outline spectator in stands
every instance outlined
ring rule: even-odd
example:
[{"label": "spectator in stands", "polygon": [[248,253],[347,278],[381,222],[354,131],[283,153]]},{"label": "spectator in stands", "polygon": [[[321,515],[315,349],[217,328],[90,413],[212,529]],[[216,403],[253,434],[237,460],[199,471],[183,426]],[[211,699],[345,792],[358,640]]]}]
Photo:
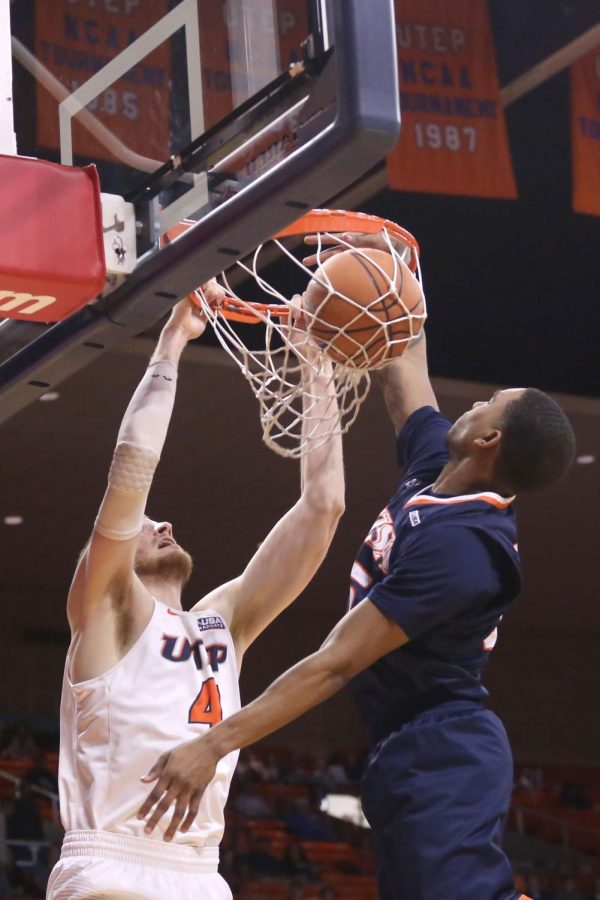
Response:
[{"label": "spectator in stands", "polygon": [[333,792],[338,791],[347,786],[348,782],[348,775],[341,758],[338,754],[333,754],[328,761],[323,774],[323,786],[325,790]]},{"label": "spectator in stands", "polygon": [[247,762],[247,772],[248,776],[253,776],[256,781],[265,781],[266,766],[260,757],[255,753],[249,750]]},{"label": "spectator in stands", "polygon": [[277,763],[276,758],[271,752],[266,757],[263,780],[270,783],[279,781],[281,776],[280,769]]},{"label": "spectator in stands", "polygon": [[347,754],[346,770],[348,779],[351,783],[357,783],[361,780],[365,764],[365,754],[359,755],[353,752]]},{"label": "spectator in stands", "polygon": [[[49,873],[47,862],[47,855],[22,847],[10,846],[11,841],[44,842],[44,832],[40,810],[32,798],[30,787],[25,780],[19,784],[18,794],[13,802],[11,810],[7,817],[6,833],[14,865],[12,873],[20,888],[33,897],[45,897],[45,892],[41,885],[46,883]],[[31,868],[32,858],[36,864]]]},{"label": "spectator in stands", "polygon": [[280,878],[285,874],[282,862],[273,855],[270,851],[270,843],[267,837],[259,837],[256,839],[252,838],[251,849],[242,858],[242,862],[248,873],[252,876],[258,876],[262,878],[275,879]]},{"label": "spectator in stands", "polygon": [[322,794],[325,793],[340,791],[348,785],[348,776],[342,760],[339,754],[334,754],[327,759],[321,756],[317,757],[311,778],[311,783],[317,786]]},{"label": "spectator in stands", "polygon": [[305,896],[304,887],[302,884],[291,884],[285,900],[305,900]]},{"label": "spectator in stands", "polygon": [[289,878],[298,880],[304,883],[308,881],[312,881],[316,879],[317,873],[307,858],[300,844],[296,843],[292,843],[286,848],[283,859],[284,874]]},{"label": "spectator in stands", "polygon": [[308,798],[300,797],[295,801],[289,801],[286,806],[283,818],[287,828],[291,833],[301,840],[311,840],[334,841],[339,840],[325,824],[319,815],[309,810]]},{"label": "spectator in stands", "polygon": [[555,894],[555,900],[586,900],[583,894],[578,890],[576,879],[569,877],[564,880],[562,889],[559,889]]},{"label": "spectator in stands", "polygon": [[292,757],[288,766],[281,775],[284,781],[291,784],[308,784],[312,779],[314,771],[314,762],[305,754],[296,753]]},{"label": "spectator in stands", "polygon": [[48,767],[45,752],[41,749],[37,749],[32,757],[33,764],[31,769],[26,772],[24,777],[29,784],[54,794],[58,794],[58,779],[54,772]]},{"label": "spectator in stands", "polygon": [[558,800],[559,804],[564,807],[569,808],[583,810],[591,808],[593,804],[592,799],[587,789],[582,785],[575,782],[565,782],[562,787]]},{"label": "spectator in stands", "polygon": [[336,895],[333,889],[328,886],[324,886],[321,891],[320,896],[320,900],[335,900]]},{"label": "spectator in stands", "polygon": [[530,876],[529,881],[527,895],[533,900],[554,900],[554,893],[548,887],[544,887],[540,878],[537,873],[534,873]]},{"label": "spectator in stands", "polygon": [[40,810],[32,798],[30,787],[27,782],[22,781],[18,788],[18,794],[13,802],[11,811],[7,818],[7,827],[6,831],[8,840],[43,841],[44,837],[43,825]]},{"label": "spectator in stands", "polygon": [[31,732],[31,730],[26,723],[17,723],[12,730],[7,745],[2,752],[2,757],[7,758],[24,759],[33,757],[38,747],[37,743]]},{"label": "spectator in stands", "polygon": [[274,811],[264,798],[258,793],[254,784],[249,781],[241,790],[233,800],[233,808],[239,813],[250,818],[274,818]]},{"label": "spectator in stands", "polygon": [[587,900],[594,900],[594,894],[595,872],[593,865],[589,862],[584,861],[578,864],[576,873],[579,890],[580,890]]},{"label": "spectator in stands", "polygon": [[327,764],[326,759],[324,755],[318,755],[313,761],[308,782],[312,785],[314,785],[321,789],[323,785],[323,781]]},{"label": "spectator in stands", "polygon": [[233,848],[228,848],[224,850],[222,848],[220,852],[219,869],[219,873],[227,882],[234,896],[238,893],[240,886],[240,881],[236,857]]}]

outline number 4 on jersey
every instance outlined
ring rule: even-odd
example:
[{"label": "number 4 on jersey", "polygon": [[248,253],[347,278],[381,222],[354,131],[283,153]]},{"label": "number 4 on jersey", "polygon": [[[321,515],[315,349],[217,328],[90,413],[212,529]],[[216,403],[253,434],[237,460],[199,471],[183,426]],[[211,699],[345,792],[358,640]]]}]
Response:
[{"label": "number 4 on jersey", "polygon": [[188,721],[192,724],[207,724],[212,727],[223,719],[219,688],[214,678],[210,678],[203,682],[201,689],[190,708]]}]

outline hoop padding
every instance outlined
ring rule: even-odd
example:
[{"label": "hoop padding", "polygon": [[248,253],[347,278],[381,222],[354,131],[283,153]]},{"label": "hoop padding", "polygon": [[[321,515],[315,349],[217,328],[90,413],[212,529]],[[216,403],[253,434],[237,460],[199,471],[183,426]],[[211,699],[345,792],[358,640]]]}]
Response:
[{"label": "hoop padding", "polygon": [[106,276],[103,242],[100,184],[95,166],[73,167],[25,157],[0,156],[0,181],[4,212],[0,244],[0,317],[32,322],[50,323],[62,321],[94,299],[102,291]]},{"label": "hoop padding", "polygon": [[[354,422],[370,387],[370,371],[380,368],[398,355],[420,335],[426,316],[425,301],[421,290],[417,243],[411,235],[392,223],[361,214],[316,210],[259,248],[218,277],[227,294],[264,325],[264,349],[251,349],[248,331],[227,317],[227,312],[212,309],[199,290],[199,301],[225,351],[236,361],[258,401],[264,443],[281,456],[298,458],[325,441],[331,433],[345,433]],[[368,266],[366,282],[373,295],[358,299],[340,292],[335,276],[327,273],[336,255],[348,250],[362,269]],[[302,273],[304,285],[312,287],[302,295],[302,321],[298,322],[299,297],[289,299],[264,274],[268,264],[273,262],[273,247]],[[386,253],[356,246],[356,238],[351,241],[336,229],[379,233]],[[251,278],[270,303],[255,305],[239,297],[231,282],[241,283],[243,289]],[[316,232],[315,250],[290,246],[288,238]],[[407,303],[403,297],[403,287],[409,279],[418,292],[418,302]],[[316,255],[316,272],[312,272],[297,256]],[[307,307],[309,296],[316,296],[320,302],[311,309]],[[331,302],[335,304],[336,318],[345,320],[332,323]],[[386,266],[376,261],[385,256]]]}]

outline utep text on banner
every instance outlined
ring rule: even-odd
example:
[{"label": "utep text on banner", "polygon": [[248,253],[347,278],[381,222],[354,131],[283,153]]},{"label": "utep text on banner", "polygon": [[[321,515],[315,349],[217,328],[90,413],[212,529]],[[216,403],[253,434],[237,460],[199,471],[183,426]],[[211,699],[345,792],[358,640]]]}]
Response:
[{"label": "utep text on banner", "polygon": [[575,211],[600,216],[600,46],[575,63],[571,68],[572,168],[573,174],[573,207]]},{"label": "utep text on banner", "polygon": [[[62,0],[38,1],[36,7],[36,27],[35,56],[71,93],[125,49],[168,11],[167,0],[154,0],[152,4],[130,2],[118,5],[77,3]],[[165,41],[142,60],[136,63],[125,76],[109,86],[87,107],[108,129],[132,150],[147,156],[163,159],[169,154],[169,105],[171,60],[169,42]],[[59,122],[57,102],[42,85],[37,86],[37,111],[38,145],[50,149],[59,149]],[[111,154],[74,119],[73,126],[73,146],[75,155],[96,159],[112,159]]]},{"label": "utep text on banner", "polygon": [[517,196],[503,112],[500,103],[494,48],[486,0],[395,0],[402,120],[402,128],[399,143],[388,159],[389,186],[399,190],[497,198],[513,198]]},{"label": "utep text on banner", "polygon": [[[185,51],[181,29],[175,39],[165,24],[166,15],[181,4],[164,0],[123,0],[101,3],[96,0],[36,0],[35,56],[72,93],[153,26],[164,30],[165,40],[144,58],[136,60],[129,72],[103,90],[88,108],[102,124],[131,150],[157,160],[166,160],[171,153],[180,151],[192,138],[189,127],[187,55],[198,59],[202,74],[202,116],[205,130],[230,113],[245,97],[235,96],[234,85],[244,82],[245,69],[250,65],[249,92],[257,90],[301,57],[300,45],[310,31],[306,0],[286,0],[285,8],[263,6],[253,34],[253,52],[250,64],[247,58],[245,14],[243,4],[226,4],[221,0],[197,0],[200,47],[186,44],[193,37],[186,32]],[[37,89],[38,144],[45,149],[59,150],[58,102],[40,84]],[[113,159],[112,155],[74,119],[74,155],[98,160]]]}]

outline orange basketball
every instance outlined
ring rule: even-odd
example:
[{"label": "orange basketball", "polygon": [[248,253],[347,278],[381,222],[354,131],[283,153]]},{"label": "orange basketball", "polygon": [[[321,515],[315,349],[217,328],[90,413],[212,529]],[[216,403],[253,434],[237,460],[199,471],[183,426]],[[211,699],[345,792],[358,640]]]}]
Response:
[{"label": "orange basketball", "polygon": [[376,368],[388,361],[401,355],[414,338],[420,334],[425,318],[425,302],[420,284],[409,268],[398,257],[377,249],[351,249],[333,255],[318,268],[303,296],[302,305],[306,313],[308,332],[335,362],[359,368]]}]

